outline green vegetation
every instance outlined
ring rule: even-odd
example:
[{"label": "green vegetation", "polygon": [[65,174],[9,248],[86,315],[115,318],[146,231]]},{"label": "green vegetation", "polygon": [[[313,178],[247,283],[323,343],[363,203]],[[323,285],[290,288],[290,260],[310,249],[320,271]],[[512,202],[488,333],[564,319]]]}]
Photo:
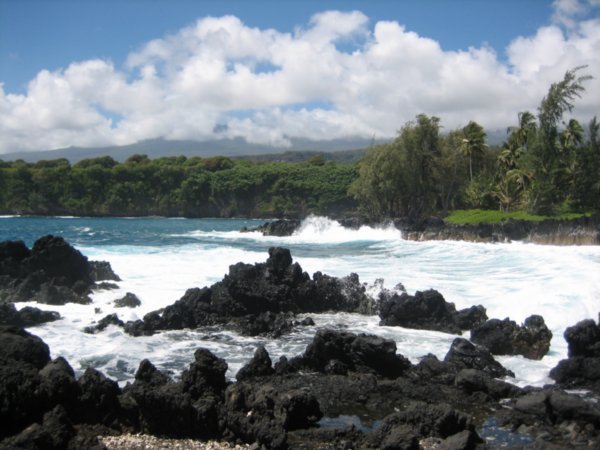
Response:
[{"label": "green vegetation", "polygon": [[526,111],[518,113],[517,125],[508,129],[506,142],[499,146],[487,145],[485,128],[473,120],[461,128],[444,133],[439,118],[421,114],[401,128],[396,139],[386,144],[372,146],[356,164],[359,151],[346,152],[344,162],[331,161],[327,154],[315,152],[278,155],[283,161],[267,161],[265,155],[235,160],[220,156],[209,158],[164,157],[152,160],[144,155],[134,155],[121,164],[107,156],[82,160],[72,166],[65,158],[30,164],[23,161],[0,162],[0,213],[138,216],[151,215],[198,217],[302,217],[312,213],[333,216],[361,213],[374,220],[400,217],[416,222],[430,215],[448,215],[451,223],[495,222],[508,219],[541,220],[545,218],[567,218],[600,211],[600,124],[595,117],[586,128],[574,119],[562,119],[583,92],[588,76],[578,76],[579,67],[567,72],[561,81],[551,85],[536,114]]},{"label": "green vegetation", "polygon": [[[349,189],[364,213],[373,218],[403,217],[415,221],[432,214],[446,215],[449,211],[460,209],[497,210],[510,214],[504,215],[487,213],[471,220],[491,222],[511,217],[532,220],[554,217],[563,212],[581,213],[600,212],[600,125],[595,117],[586,130],[576,119],[563,120],[563,115],[572,110],[574,100],[584,92],[583,83],[592,77],[576,75],[580,67],[566,72],[563,80],[553,84],[539,106],[537,116],[527,111],[518,114],[518,125],[509,128],[506,143],[497,147],[487,145],[485,129],[472,120],[463,128],[441,135],[439,118],[420,115],[401,129],[397,138],[390,144],[372,147],[359,163],[359,176]],[[455,219],[462,223],[470,218],[460,216]]]},{"label": "green vegetation", "polygon": [[355,208],[356,203],[347,193],[349,185],[356,177],[355,165],[330,162],[315,158],[303,163],[254,163],[247,161],[236,161],[223,157],[203,158],[170,157],[151,160],[146,155],[134,155],[121,164],[109,157],[103,157],[83,160],[71,166],[67,160],[63,159],[28,164],[22,161],[0,162],[0,209],[2,213],[135,216],[152,215],[197,217],[232,217],[303,216],[311,213],[335,216]]},{"label": "green vegetation", "polygon": [[509,220],[515,220],[532,221],[537,222],[550,219],[565,220],[577,219],[589,215],[581,213],[567,213],[551,216],[535,215],[522,211],[504,212],[506,211],[488,210],[473,209],[471,210],[455,210],[446,217],[447,222],[456,225],[490,223],[498,223]]}]

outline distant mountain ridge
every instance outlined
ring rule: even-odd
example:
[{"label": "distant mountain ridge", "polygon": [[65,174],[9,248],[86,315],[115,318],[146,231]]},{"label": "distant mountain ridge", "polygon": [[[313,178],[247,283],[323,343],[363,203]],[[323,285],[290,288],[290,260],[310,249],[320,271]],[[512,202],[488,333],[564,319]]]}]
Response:
[{"label": "distant mountain ridge", "polygon": [[363,153],[370,145],[382,143],[388,141],[359,138],[337,139],[322,141],[317,141],[306,139],[292,138],[290,147],[275,147],[262,144],[247,143],[243,138],[203,141],[192,141],[186,140],[172,141],[161,139],[145,140],[131,145],[87,148],[74,147],[52,150],[0,154],[0,159],[6,161],[21,159],[27,162],[65,158],[74,163],[84,159],[102,156],[109,156],[120,162],[135,154],[145,154],[152,159],[160,157],[176,156],[199,157],[223,156],[240,158],[245,157],[258,160],[271,159],[271,155],[278,159],[277,155],[281,156],[282,160],[290,160],[290,153],[301,152],[308,155],[326,153],[346,151]]}]

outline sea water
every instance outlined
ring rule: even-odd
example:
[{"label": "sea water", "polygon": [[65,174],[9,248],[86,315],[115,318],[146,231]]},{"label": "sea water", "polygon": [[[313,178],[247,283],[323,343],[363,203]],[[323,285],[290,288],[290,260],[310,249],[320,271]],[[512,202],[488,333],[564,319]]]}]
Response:
[{"label": "sea water", "polygon": [[[217,327],[163,332],[147,337],[131,337],[114,325],[94,335],[84,333],[83,328],[114,312],[124,321],[142,318],[148,312],[172,304],[189,288],[206,286],[222,279],[229,266],[238,262],[252,263],[266,261],[269,246],[289,247],[293,257],[311,276],[316,270],[336,277],[356,272],[371,293],[376,294],[381,285],[391,290],[400,283],[410,292],[435,288],[459,309],[479,304],[486,307],[488,316],[502,319],[509,317],[519,323],[532,314],[541,314],[554,335],[549,353],[539,362],[516,356],[502,356],[496,358],[517,375],[509,381],[521,386],[550,384],[549,370],[568,354],[563,335],[565,328],[585,318],[597,319],[600,308],[600,246],[544,246],[520,243],[479,244],[455,241],[436,241],[418,242],[404,240],[400,231],[392,227],[345,229],[336,222],[322,217],[308,217],[292,237],[266,237],[259,233],[240,233],[240,228],[257,226],[265,221],[233,219],[183,219],[151,218],[1,217],[0,222],[0,240],[21,239],[31,246],[38,237],[46,234],[61,235],[91,260],[107,260],[122,279],[117,290],[94,292],[91,305],[70,304],[54,306],[19,303],[18,308],[28,305],[59,311],[63,319],[28,329],[49,344],[53,357],[64,356],[79,375],[88,367],[94,367],[123,384],[132,379],[141,360],[146,358],[175,378],[192,362],[195,349],[205,347],[226,360],[230,378],[251,358],[258,344],[265,345],[274,360],[283,354],[289,357],[302,353],[319,327],[331,327],[356,332],[372,333],[395,340],[399,352],[415,362],[428,353],[443,358],[455,336],[445,333],[379,326],[378,316],[333,313],[312,315],[317,327],[302,327],[280,338],[244,337]],[[128,292],[136,293],[143,305],[136,308],[114,308],[114,301]]]}]

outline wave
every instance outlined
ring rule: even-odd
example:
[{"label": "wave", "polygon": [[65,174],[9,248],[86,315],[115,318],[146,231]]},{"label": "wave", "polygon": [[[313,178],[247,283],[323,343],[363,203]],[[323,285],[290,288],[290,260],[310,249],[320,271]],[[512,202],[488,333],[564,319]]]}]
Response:
[{"label": "wave", "polygon": [[402,235],[400,231],[392,225],[379,227],[362,226],[358,229],[354,229],[346,228],[338,222],[327,217],[317,216],[309,216],[301,222],[300,227],[296,230],[292,236],[292,240],[297,241],[320,243],[344,243],[356,241],[366,242],[393,241],[397,241],[402,239]]}]

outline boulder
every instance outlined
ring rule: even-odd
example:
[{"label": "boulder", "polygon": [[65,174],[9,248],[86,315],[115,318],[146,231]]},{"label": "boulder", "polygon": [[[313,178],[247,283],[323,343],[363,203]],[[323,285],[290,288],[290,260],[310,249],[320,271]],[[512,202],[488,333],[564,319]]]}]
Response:
[{"label": "boulder", "polygon": [[574,357],[578,356],[587,357],[600,357],[600,326],[591,319],[587,319],[579,322],[575,325],[567,328],[564,333],[564,337],[568,344],[568,357]]},{"label": "boulder", "polygon": [[432,330],[455,334],[460,334],[463,327],[472,326],[486,319],[485,310],[482,306],[473,307],[461,311],[457,311],[454,304],[446,302],[443,296],[437,290],[428,290],[426,291],[417,291],[413,297],[405,292],[382,298],[379,305],[380,325],[391,326],[399,326],[407,328]]},{"label": "boulder", "polygon": [[120,406],[118,398],[121,392],[116,382],[108,378],[103,374],[95,369],[91,368],[87,368],[81,378],[77,381],[79,392],[76,408],[76,415],[79,422],[91,424],[103,424],[109,426],[113,424],[118,418],[120,410]]},{"label": "boulder", "polygon": [[480,346],[476,346],[464,338],[456,338],[452,343],[451,347],[443,360],[450,363],[459,369],[476,369],[482,371],[494,378],[499,378],[509,376],[514,377],[514,373],[503,367],[500,363],[496,361],[488,350]]},{"label": "boulder", "polygon": [[35,336],[20,328],[8,326],[0,326],[0,359],[8,360],[21,361],[31,365],[39,370],[44,367],[50,360],[49,348],[39,337]]},{"label": "boulder", "polygon": [[278,237],[291,236],[299,227],[302,221],[293,219],[280,219],[278,220],[269,222],[265,222],[264,224],[254,228],[249,229],[245,227],[240,231],[244,232],[261,232],[265,236],[280,236]]},{"label": "boulder", "polygon": [[238,371],[235,378],[239,381],[255,377],[272,375],[274,372],[271,359],[266,349],[261,345],[256,350],[252,359]]},{"label": "boulder", "polygon": [[532,315],[525,320],[524,324],[520,326],[516,322],[512,321],[507,318],[503,320],[495,319],[491,319],[480,326],[471,330],[471,341],[479,345],[486,347],[492,354],[499,355],[521,355],[527,358],[538,360],[544,357],[549,350],[552,334],[545,324],[544,319],[538,315]]},{"label": "boulder", "polygon": [[94,266],[77,250],[66,242],[62,237],[49,235],[39,238],[29,250],[22,241],[8,241],[0,242],[0,300],[7,302],[13,302],[34,301],[45,304],[60,305],[70,302],[86,304],[92,302],[88,296],[95,279],[106,277],[113,280],[116,276],[108,264],[103,261]]},{"label": "boulder", "polygon": [[128,292],[127,292],[124,297],[121,298],[114,301],[115,307],[125,307],[134,308],[141,305],[141,301],[140,300],[135,294]]},{"label": "boulder", "polygon": [[371,434],[370,441],[372,446],[383,449],[420,449],[419,442],[422,438],[433,437],[445,439],[465,431],[472,433],[471,439],[475,442],[482,442],[475,432],[471,419],[467,415],[456,410],[447,404],[432,405],[421,402],[411,402],[404,410],[387,416],[382,422],[378,429]]},{"label": "boulder", "polygon": [[591,319],[586,319],[566,329],[564,333],[564,337],[568,344],[568,359],[563,359],[550,372],[550,377],[559,383],[567,386],[576,387],[585,387],[600,391],[600,326]]},{"label": "boulder", "polygon": [[91,277],[94,282],[107,281],[121,281],[120,277],[114,272],[109,262],[105,261],[90,261],[90,273]]},{"label": "boulder", "polygon": [[326,371],[336,373],[339,367],[346,368],[350,371],[373,373],[390,378],[394,378],[399,376],[412,366],[406,357],[396,354],[396,346],[395,341],[368,334],[355,334],[325,329],[318,331],[312,341],[307,347],[299,362],[303,365],[321,372]]},{"label": "boulder", "polygon": [[109,314],[98,321],[97,325],[85,327],[83,330],[85,333],[92,334],[102,331],[108,327],[109,325],[124,326],[124,322],[118,318],[118,314]]},{"label": "boulder", "polygon": [[10,325],[18,327],[28,327],[35,326],[40,324],[58,320],[61,318],[59,313],[54,311],[44,311],[34,307],[27,306],[18,310],[16,308],[13,303],[0,303],[0,325]]}]

